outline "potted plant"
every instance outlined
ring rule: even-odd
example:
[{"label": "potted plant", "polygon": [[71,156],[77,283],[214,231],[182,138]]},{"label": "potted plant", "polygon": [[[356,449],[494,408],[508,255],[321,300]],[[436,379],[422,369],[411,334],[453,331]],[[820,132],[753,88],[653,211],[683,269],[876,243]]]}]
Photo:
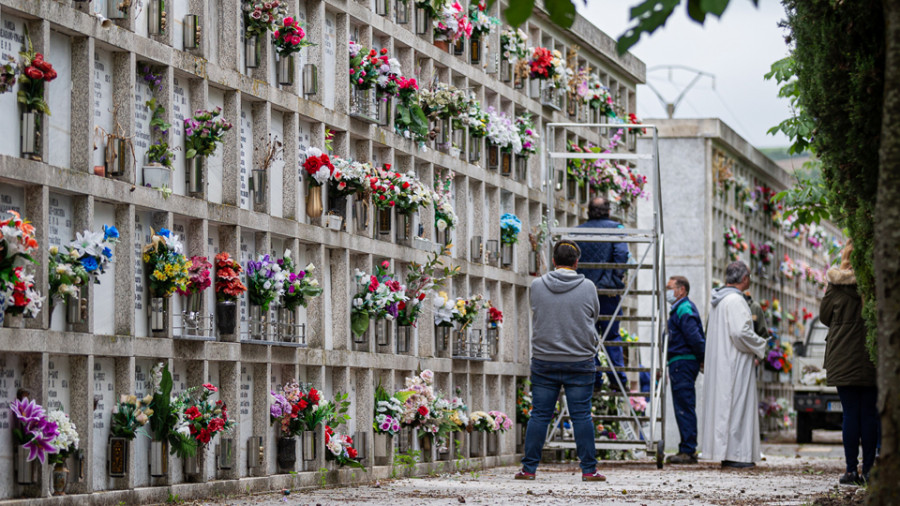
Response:
[{"label": "potted plant", "polygon": [[42,157],[42,123],[44,114],[50,116],[49,106],[44,98],[45,85],[57,78],[57,73],[49,62],[45,61],[43,55],[34,51],[30,38],[26,32],[27,51],[19,52],[22,59],[21,63],[23,70],[19,77],[20,88],[17,95],[18,102],[22,104],[24,109],[21,120],[21,156],[40,161]]},{"label": "potted plant", "polygon": [[178,289],[185,290],[189,279],[188,272],[191,262],[184,257],[183,246],[179,239],[167,229],[163,228],[157,232],[151,231],[151,243],[144,246],[142,256],[149,284],[150,298],[149,312],[150,330],[154,332],[164,332],[167,326],[168,304],[169,297]]},{"label": "potted plant", "polygon": [[501,261],[503,266],[506,267],[513,265],[513,247],[517,240],[517,236],[521,229],[521,222],[516,215],[509,213],[504,213],[501,217],[500,223],[501,233]]},{"label": "potted plant", "polygon": [[275,30],[276,21],[285,18],[287,12],[283,0],[261,1],[250,0],[252,1],[243,2],[244,22],[245,29],[244,36],[244,45],[245,67],[250,69],[259,67],[261,59],[261,45],[267,32]]},{"label": "potted plant", "polygon": [[[386,271],[391,266],[387,260],[376,267],[374,274],[369,275],[357,269],[354,276],[358,291],[352,300],[351,313],[351,330],[356,344],[366,343],[366,336],[371,320],[379,320],[384,319],[393,320],[399,316],[399,304],[406,301],[405,288]],[[388,289],[378,289],[382,284]]]},{"label": "potted plant", "polygon": [[247,290],[239,278],[242,269],[239,263],[226,252],[221,252],[215,256],[215,291],[217,300],[216,307],[216,324],[220,335],[225,334],[234,334],[236,326],[237,314],[237,298]]},{"label": "potted plant", "polygon": [[306,158],[303,163],[303,167],[306,172],[307,178],[309,185],[307,194],[306,209],[307,216],[314,219],[321,216],[323,210],[321,188],[331,178],[334,171],[334,167],[328,155],[324,153],[319,149],[314,147],[309,147],[306,152]]},{"label": "potted plant", "polygon": [[[270,407],[270,424],[278,426],[277,460],[279,468],[288,471],[293,471],[296,461],[296,438],[301,436],[308,431],[314,431],[316,426],[321,422],[317,417],[321,415],[316,413],[319,409],[320,393],[314,388],[309,387],[303,388],[296,380],[292,379],[283,385],[281,393],[270,392],[273,401]],[[310,428],[308,422],[314,423]],[[316,451],[312,448],[313,456]]]},{"label": "potted plant", "polygon": [[277,57],[276,68],[276,75],[278,84],[286,86],[292,86],[295,72],[294,54],[299,52],[303,47],[315,45],[307,39],[304,31],[299,22],[289,15],[278,22],[273,33],[273,43]]},{"label": "potted plant", "polygon": [[310,262],[303,270],[295,272],[290,250],[286,250],[283,259],[279,260],[284,274],[284,285],[282,298],[278,313],[278,324],[276,333],[279,340],[293,342],[297,337],[295,320],[297,308],[301,306],[305,308],[310,298],[319,296],[323,291],[317,280],[311,276],[316,267]]},{"label": "potted plant", "polygon": [[99,276],[104,273],[113,255],[113,249],[118,242],[119,234],[116,228],[103,225],[103,232],[93,233],[87,230],[76,234],[76,239],[64,248],[65,252],[56,246],[49,247],[49,282],[51,306],[65,299],[67,307],[67,323],[82,323],[84,319],[83,294],[88,283],[100,284]]},{"label": "potted plant", "polygon": [[151,114],[150,125],[153,133],[157,136],[157,140],[147,148],[147,163],[142,169],[144,186],[156,189],[166,189],[172,187],[172,163],[174,159],[174,153],[167,143],[165,135],[171,125],[164,120],[165,110],[153,97],[145,103]]},{"label": "potted plant", "polygon": [[191,118],[184,118],[186,159],[189,160],[189,185],[188,190],[192,193],[199,193],[203,191],[203,162],[210,156],[214,154],[218,144],[222,143],[224,134],[234,126],[220,117],[222,108],[218,107],[212,111],[198,109]]},{"label": "potted plant", "polygon": [[186,298],[185,309],[183,313],[183,325],[185,330],[191,332],[196,332],[201,329],[202,315],[202,292],[211,286],[210,271],[212,265],[205,256],[194,256],[189,259],[190,265],[188,268],[188,281],[184,289],[178,288],[177,292]]},{"label": "potted plant", "polygon": [[13,210],[7,210],[8,218],[0,221],[0,322],[7,326],[18,326],[22,325],[21,316],[31,318],[36,317],[41,308],[43,298],[35,288],[34,276],[26,271],[26,264],[36,262],[31,255],[38,251],[38,243],[35,237],[34,227]]},{"label": "potted plant", "polygon": [[130,442],[136,438],[139,429],[148,423],[150,417],[153,413],[149,406],[152,401],[152,395],[147,395],[144,399],[139,399],[134,395],[127,395],[123,394],[113,409],[107,449],[107,469],[110,477],[118,478],[125,477],[128,471],[127,466],[130,449]]},{"label": "potted plant", "polygon": [[249,311],[250,339],[265,339],[268,334],[268,315],[271,304],[279,302],[284,291],[285,276],[278,262],[267,254],[259,255],[256,261],[251,260],[247,262],[247,276]]}]

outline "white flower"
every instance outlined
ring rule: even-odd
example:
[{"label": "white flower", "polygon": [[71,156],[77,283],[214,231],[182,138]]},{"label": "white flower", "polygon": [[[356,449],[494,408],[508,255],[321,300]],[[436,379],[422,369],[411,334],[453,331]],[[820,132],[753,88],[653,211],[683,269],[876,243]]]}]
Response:
[{"label": "white flower", "polygon": [[[313,263],[309,263],[305,268],[305,270],[308,274],[313,272],[315,269],[315,267]],[[357,268],[357,272],[362,272],[360,271],[359,271]]]},{"label": "white flower", "polygon": [[319,283],[317,279],[313,279],[309,284],[312,286],[319,286]]}]

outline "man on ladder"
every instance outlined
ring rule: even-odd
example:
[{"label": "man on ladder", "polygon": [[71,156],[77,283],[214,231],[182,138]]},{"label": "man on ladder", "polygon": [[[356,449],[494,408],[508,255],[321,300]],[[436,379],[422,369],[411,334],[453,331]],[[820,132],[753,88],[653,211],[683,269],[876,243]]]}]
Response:
[{"label": "man on ladder", "polygon": [[[582,252],[582,263],[612,263],[623,264],[627,262],[629,253],[627,245],[623,242],[579,242],[578,244]],[[595,197],[588,205],[588,220],[577,228],[624,228],[622,224],[610,219],[610,204],[605,197]],[[577,270],[601,290],[624,290],[624,269],[581,269]],[[621,315],[620,305],[621,295],[598,295],[601,316],[610,316],[616,314]],[[609,321],[600,319],[596,325],[599,336],[606,336],[605,342],[621,340],[618,320]],[[621,346],[612,346],[605,349],[612,366],[616,369],[624,367],[624,354]],[[606,372],[611,390],[618,390],[618,385],[612,372]],[[616,374],[622,387],[627,391],[627,378],[624,372],[618,371]],[[604,380],[601,372],[596,374],[595,388],[599,388]],[[596,365],[600,365],[599,359],[595,359]]]}]

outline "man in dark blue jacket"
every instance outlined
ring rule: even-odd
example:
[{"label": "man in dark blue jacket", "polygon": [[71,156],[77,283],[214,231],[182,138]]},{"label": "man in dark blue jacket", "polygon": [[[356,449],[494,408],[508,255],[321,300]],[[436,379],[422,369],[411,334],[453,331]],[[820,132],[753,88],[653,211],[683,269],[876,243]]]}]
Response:
[{"label": "man in dark blue jacket", "polygon": [[[623,264],[627,262],[629,252],[626,244],[619,242],[578,242],[582,253],[581,260],[585,263],[618,263]],[[619,222],[610,219],[610,206],[608,200],[602,197],[595,197],[588,205],[588,220],[577,228],[624,228]],[[578,272],[594,283],[598,289],[615,289],[620,290],[624,288],[624,269],[578,269]],[[600,315],[614,315],[621,299],[619,295],[611,296],[599,295]],[[609,326],[606,341],[621,341],[618,321],[612,323],[600,320],[597,324],[598,334],[602,337]],[[623,348],[619,346],[610,346],[606,348],[610,360],[616,368],[624,367]],[[611,389],[618,389],[615,378],[611,373],[607,373]],[[617,372],[623,387],[627,390],[627,378],[624,372]],[[603,379],[602,374],[597,374],[595,387],[602,385]],[[618,314],[622,314],[621,309]]]},{"label": "man in dark blue jacket", "polygon": [[[668,322],[668,352],[667,363],[671,387],[673,406],[681,440],[678,454],[668,458],[667,462],[673,464],[697,464],[696,448],[698,431],[697,426],[695,381],[703,366],[705,347],[705,339],[702,322],[696,307],[688,298],[690,287],[688,280],[681,276],[672,276],[667,283],[666,297],[671,306]],[[711,426],[706,430],[714,430]]]}]

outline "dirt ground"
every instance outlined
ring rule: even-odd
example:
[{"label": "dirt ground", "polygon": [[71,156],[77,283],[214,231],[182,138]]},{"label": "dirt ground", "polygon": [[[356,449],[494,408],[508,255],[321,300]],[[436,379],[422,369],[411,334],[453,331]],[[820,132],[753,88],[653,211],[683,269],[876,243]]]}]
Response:
[{"label": "dirt ground", "polygon": [[388,480],[361,486],[292,491],[288,496],[281,493],[238,497],[196,504],[240,506],[308,505],[312,506],[363,505],[415,506],[422,505],[474,505],[499,506],[588,504],[619,505],[815,505],[862,504],[863,490],[852,487],[837,487],[837,479],[842,470],[843,459],[832,457],[810,457],[800,454],[785,456],[771,454],[755,468],[747,470],[724,470],[716,463],[703,463],[692,466],[668,466],[659,471],[651,462],[601,462],[600,470],[609,480],[603,483],[583,483],[576,464],[556,464],[541,466],[535,481],[514,481],[515,466],[421,478]]}]

